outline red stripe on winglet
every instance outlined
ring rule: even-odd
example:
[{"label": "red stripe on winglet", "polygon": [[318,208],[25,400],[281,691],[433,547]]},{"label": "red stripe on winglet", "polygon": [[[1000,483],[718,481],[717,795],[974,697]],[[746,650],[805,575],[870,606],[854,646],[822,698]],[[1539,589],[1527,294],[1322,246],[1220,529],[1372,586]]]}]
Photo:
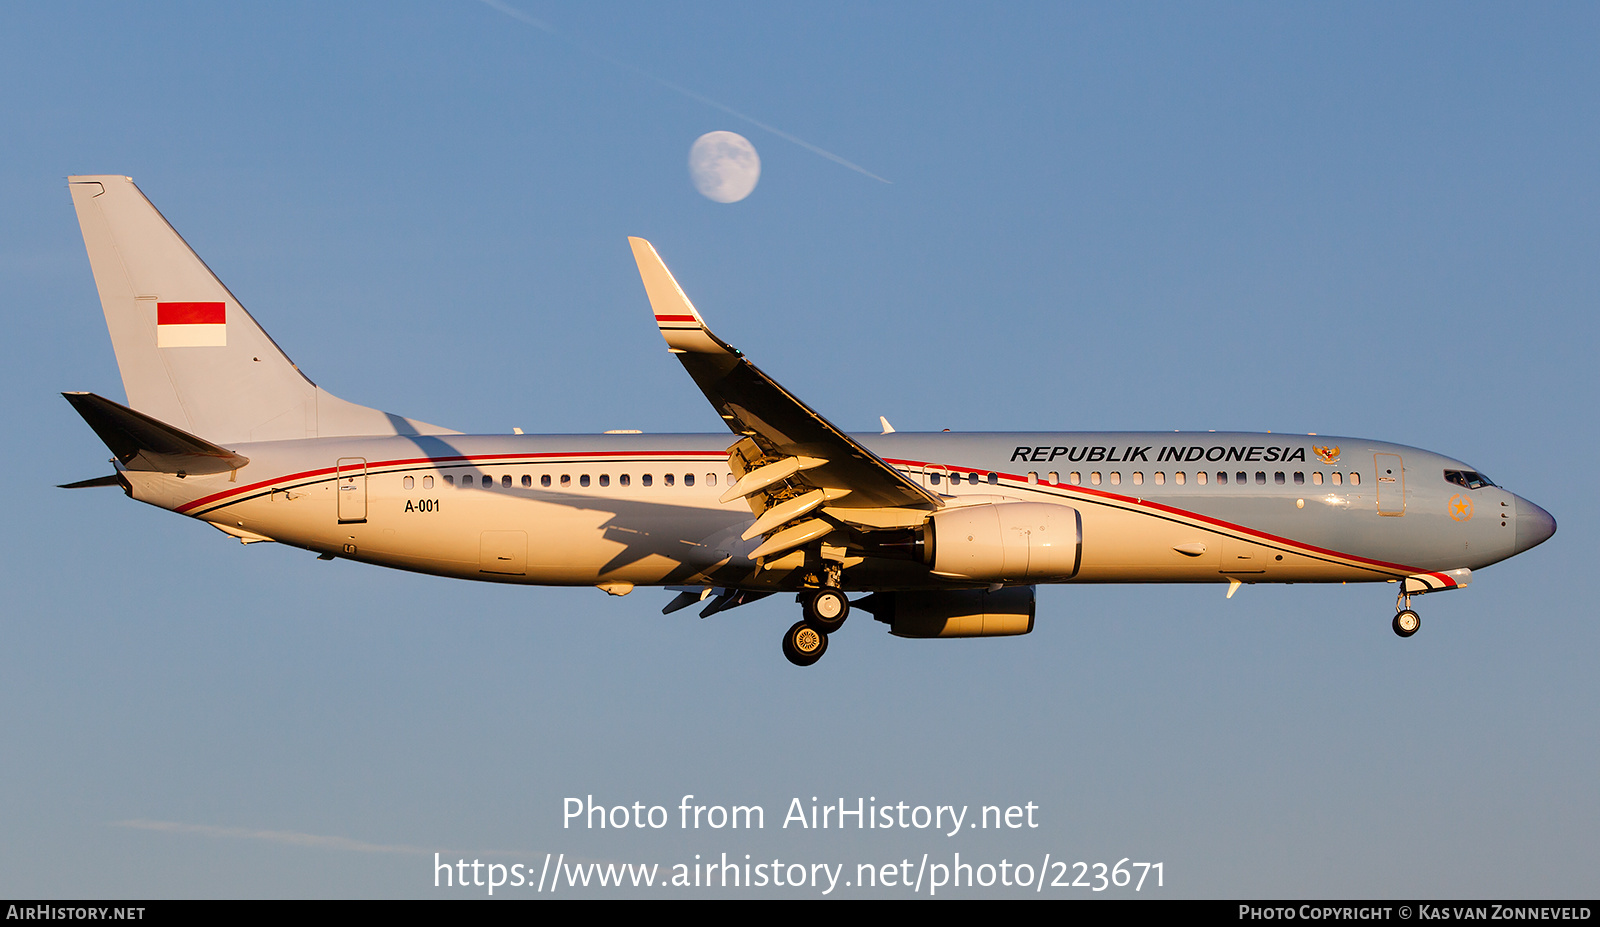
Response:
[{"label": "red stripe on winglet", "polygon": [[225,324],[225,302],[157,302],[157,324]]},{"label": "red stripe on winglet", "polygon": [[658,322],[694,322],[695,318],[690,315],[657,315],[655,317]]}]

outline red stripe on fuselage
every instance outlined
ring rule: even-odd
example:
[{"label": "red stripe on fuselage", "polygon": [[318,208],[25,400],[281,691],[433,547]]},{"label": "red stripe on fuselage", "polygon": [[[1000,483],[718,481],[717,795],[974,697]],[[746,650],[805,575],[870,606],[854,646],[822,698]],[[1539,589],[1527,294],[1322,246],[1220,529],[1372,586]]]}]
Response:
[{"label": "red stripe on fuselage", "polygon": [[[624,457],[643,457],[666,458],[670,457],[699,458],[710,456],[720,461],[725,459],[725,451],[634,451],[566,452],[483,455],[466,455],[451,457],[422,457],[370,462],[366,463],[366,470],[424,464],[435,464],[522,461],[534,462],[547,458]],[[289,474],[223,491],[186,503],[173,510],[181,514],[187,514],[197,508],[209,506],[230,496],[253,492],[277,484],[302,481],[335,473],[338,467],[328,467]]]},{"label": "red stripe on fuselage", "polygon": [[[1045,486],[1052,492],[1089,497],[1190,520],[1289,548],[1380,568],[1385,572],[1413,575],[1429,575],[1452,587],[1458,585],[1449,575],[1330,550],[1168,505],[1097,489],[1067,484],[1030,484],[1019,474],[997,473],[998,477],[1025,486]],[[632,457],[637,458],[723,458],[724,451],[619,451],[563,452],[406,458],[366,463],[367,470],[426,464],[464,464],[517,461],[536,462],[557,458],[567,459]],[[302,481],[336,473],[337,467],[325,467],[286,475],[219,492],[180,506],[174,510],[183,515],[201,507],[210,507],[229,497],[253,492],[278,484]],[[901,459],[884,458],[886,463],[914,468],[937,467],[949,473],[988,473],[992,471]]]},{"label": "red stripe on fuselage", "polygon": [[[1142,499],[1076,485],[1064,484],[1030,484],[1019,474],[997,473],[1000,478],[1028,486],[1043,485],[1053,490],[1116,501],[1135,508],[1149,509],[1215,526],[1291,548],[1384,568],[1387,572],[1402,571],[1409,575],[1425,574],[1436,577],[1453,586],[1455,581],[1444,574],[1420,570],[1414,567],[1385,562],[1329,550],[1197,513]],[[884,458],[887,463],[913,467],[937,467],[952,473],[988,473],[994,471],[904,460]]]}]

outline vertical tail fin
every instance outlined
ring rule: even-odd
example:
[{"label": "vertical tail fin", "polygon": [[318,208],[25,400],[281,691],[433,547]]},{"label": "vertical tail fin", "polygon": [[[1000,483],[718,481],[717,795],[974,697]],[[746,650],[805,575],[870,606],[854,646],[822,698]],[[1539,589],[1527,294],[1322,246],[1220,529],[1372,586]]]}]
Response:
[{"label": "vertical tail fin", "polygon": [[454,433],[448,430],[340,400],[313,384],[289,359],[134,184],[129,177],[109,175],[70,177],[69,185],[130,407],[210,441],[230,443],[338,435]]}]

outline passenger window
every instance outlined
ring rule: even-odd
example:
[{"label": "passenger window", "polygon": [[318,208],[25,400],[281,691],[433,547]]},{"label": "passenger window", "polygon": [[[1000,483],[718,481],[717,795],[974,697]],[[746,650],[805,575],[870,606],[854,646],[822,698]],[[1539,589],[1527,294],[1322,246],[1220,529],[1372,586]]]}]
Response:
[{"label": "passenger window", "polygon": [[599,477],[599,487],[608,487],[610,484],[610,478],[608,474],[601,474]]},{"label": "passenger window", "polygon": [[717,475],[714,473],[706,473],[706,484],[709,486],[717,486]]},{"label": "passenger window", "polygon": [[1114,471],[1109,474],[1109,480],[1111,485],[1120,485],[1120,472]]},{"label": "passenger window", "polygon": [[587,474],[581,474],[579,480],[580,487],[587,488],[590,484],[590,476]]},{"label": "passenger window", "polygon": [[1074,471],[1069,474],[1069,483],[1073,485],[1079,485],[1081,482],[1081,473]]},{"label": "passenger window", "polygon": [[1227,485],[1229,481],[1227,472],[1223,471],[1219,471],[1216,475],[1216,482],[1220,485]]},{"label": "passenger window", "polygon": [[1255,475],[1255,483],[1259,485],[1264,485],[1266,482],[1266,474],[1262,471],[1257,471]]},{"label": "passenger window", "polygon": [[1305,477],[1303,472],[1294,472],[1293,479],[1294,483],[1298,485],[1303,485],[1305,481]]},{"label": "passenger window", "polygon": [[453,475],[447,475],[449,474],[443,476],[443,479],[446,485],[453,486],[454,484],[454,479]]},{"label": "passenger window", "polygon": [[1359,472],[1352,472],[1350,475],[1350,485],[1358,485],[1361,483]]},{"label": "passenger window", "polygon": [[1204,471],[1199,471],[1196,475],[1196,479],[1197,485],[1207,485],[1207,473]]},{"label": "passenger window", "polygon": [[1099,485],[1101,482],[1101,473],[1098,471],[1093,471],[1090,475],[1090,482],[1094,485]]},{"label": "passenger window", "polygon": [[987,482],[991,485],[997,485],[999,481],[998,473],[990,472],[987,475]]},{"label": "passenger window", "polygon": [[541,487],[547,488],[551,486],[552,480],[550,474],[543,474],[540,478],[540,483]]},{"label": "passenger window", "polygon": [[569,489],[571,486],[572,480],[570,475],[564,474],[560,476],[560,486],[564,489]]},{"label": "passenger window", "polygon": [[1342,485],[1342,473],[1338,472],[1333,472],[1331,475],[1331,480],[1333,485]]},{"label": "passenger window", "polygon": [[940,485],[941,479],[938,473],[934,472],[928,474],[930,485],[935,486]]},{"label": "passenger window", "polygon": [[527,474],[523,474],[520,479],[521,486],[524,488],[531,488],[533,483],[531,475]]},{"label": "passenger window", "polygon": [[624,487],[628,487],[630,484],[630,474],[623,474],[619,476],[619,486]]},{"label": "passenger window", "polygon": [[641,477],[641,485],[644,487],[652,487],[653,479],[651,474],[643,474]]},{"label": "passenger window", "polygon": [[501,483],[502,487],[508,489],[512,487],[512,477],[508,474],[502,476]]},{"label": "passenger window", "polygon": [[1059,484],[1060,481],[1059,476],[1059,472],[1055,471],[1048,472],[1047,481],[1051,484]]},{"label": "passenger window", "polygon": [[1132,480],[1135,485],[1142,485],[1144,481],[1144,476],[1142,471],[1135,471],[1132,476]]},{"label": "passenger window", "polygon": [[684,475],[684,486],[693,486],[695,482],[694,474],[690,473]]},{"label": "passenger window", "polygon": [[1274,484],[1281,485],[1285,484],[1285,475],[1283,472],[1279,471],[1274,473]]},{"label": "passenger window", "polygon": [[1038,473],[1035,471],[1029,471],[1026,477],[1027,481],[1030,485],[1038,483]]},{"label": "passenger window", "polygon": [[1185,472],[1179,471],[1174,473],[1174,482],[1178,485],[1185,485]]},{"label": "passenger window", "polygon": [[431,475],[427,475],[423,477],[423,486],[425,489],[434,487],[434,477]]},{"label": "passenger window", "polygon": [[663,475],[663,486],[674,486],[674,475],[670,473]]},{"label": "passenger window", "polygon": [[1319,471],[1312,474],[1312,481],[1314,485],[1323,485],[1323,473]]},{"label": "passenger window", "polygon": [[403,488],[409,490],[414,488],[414,477],[409,475],[408,475],[403,478]]},{"label": "passenger window", "polygon": [[1165,473],[1162,471],[1158,471],[1154,473],[1154,483],[1157,485],[1165,485]]}]

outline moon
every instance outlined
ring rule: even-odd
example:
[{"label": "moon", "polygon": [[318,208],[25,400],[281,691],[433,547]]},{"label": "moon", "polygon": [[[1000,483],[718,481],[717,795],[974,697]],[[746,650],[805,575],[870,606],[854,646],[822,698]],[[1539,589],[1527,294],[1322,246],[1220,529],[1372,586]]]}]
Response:
[{"label": "moon", "polygon": [[699,192],[707,198],[720,203],[733,203],[744,199],[754,190],[760,176],[760,159],[753,145],[741,135],[727,131],[714,131],[700,136],[692,145],[689,155],[689,170],[692,181]]}]

